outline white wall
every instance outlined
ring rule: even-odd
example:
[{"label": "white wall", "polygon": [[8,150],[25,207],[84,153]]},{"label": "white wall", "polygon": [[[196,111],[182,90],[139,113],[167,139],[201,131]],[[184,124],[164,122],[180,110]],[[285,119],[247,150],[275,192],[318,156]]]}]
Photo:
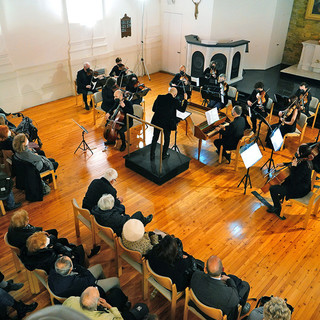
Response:
[{"label": "white wall", "polygon": [[[140,60],[141,56],[141,38],[142,0],[0,0],[0,106],[9,112],[19,111],[29,107],[68,96],[73,94],[73,83],[77,70],[81,69],[83,61],[90,61],[92,67],[103,67],[110,71],[114,63],[115,57],[121,56],[128,67],[139,74],[142,73]],[[144,55],[149,73],[159,71],[161,64],[160,0],[145,0],[144,35]],[[120,31],[120,19],[126,14],[132,18],[132,37],[121,38]]]}]

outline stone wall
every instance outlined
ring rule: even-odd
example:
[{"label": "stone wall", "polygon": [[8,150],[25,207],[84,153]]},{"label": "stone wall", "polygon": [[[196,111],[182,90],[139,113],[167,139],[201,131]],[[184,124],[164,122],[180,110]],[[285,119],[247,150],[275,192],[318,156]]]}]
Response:
[{"label": "stone wall", "polygon": [[287,37],[282,62],[289,65],[297,64],[299,61],[302,49],[302,45],[301,42],[307,40],[320,40],[320,20],[313,20],[305,19],[306,8],[307,6],[308,0],[295,0],[292,11],[291,16]]}]

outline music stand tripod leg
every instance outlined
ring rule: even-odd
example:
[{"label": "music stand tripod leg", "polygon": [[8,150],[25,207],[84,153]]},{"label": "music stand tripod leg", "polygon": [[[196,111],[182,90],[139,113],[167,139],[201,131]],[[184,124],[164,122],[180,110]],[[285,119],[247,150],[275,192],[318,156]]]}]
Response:
[{"label": "music stand tripod leg", "polygon": [[174,144],[171,149],[177,152],[181,153],[178,146],[177,145],[177,128],[175,131],[175,140]]}]

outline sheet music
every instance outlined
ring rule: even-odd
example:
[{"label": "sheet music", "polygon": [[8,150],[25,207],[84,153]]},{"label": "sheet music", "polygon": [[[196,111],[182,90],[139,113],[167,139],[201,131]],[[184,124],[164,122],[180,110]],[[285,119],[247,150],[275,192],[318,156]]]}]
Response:
[{"label": "sheet music", "polygon": [[240,150],[240,154],[243,161],[247,169],[254,165],[254,164],[262,158],[262,155],[257,143],[253,143],[253,144],[246,145],[241,148]]},{"label": "sheet music", "polygon": [[216,108],[214,108],[210,110],[205,112],[206,117],[208,125],[210,125],[215,122],[219,120],[218,109]]},{"label": "sheet music", "polygon": [[185,111],[186,112],[181,112],[178,110],[176,110],[176,117],[182,120],[184,120],[189,116],[191,115],[191,112]]}]

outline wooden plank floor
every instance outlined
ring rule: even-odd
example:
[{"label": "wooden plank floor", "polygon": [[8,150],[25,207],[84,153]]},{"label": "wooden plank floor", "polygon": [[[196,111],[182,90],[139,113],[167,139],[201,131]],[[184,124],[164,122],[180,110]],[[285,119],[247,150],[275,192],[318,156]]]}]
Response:
[{"label": "wooden plank floor", "polygon": [[[197,140],[190,131],[185,135],[185,123],[180,123],[178,133],[178,144],[181,152],[192,158],[189,170],[161,186],[156,185],[124,167],[123,153],[111,147],[104,153],[102,133],[104,121],[101,117],[94,127],[91,113],[76,105],[74,96],[24,110],[24,115],[32,118],[38,127],[44,150],[48,157],[53,157],[59,162],[58,175],[58,190],[53,190],[45,197],[43,202],[29,203],[24,200],[24,194],[15,189],[16,200],[23,201],[23,208],[29,212],[31,224],[48,228],[57,228],[60,235],[66,237],[71,241],[91,245],[89,233],[86,228],[81,228],[81,239],[76,239],[74,229],[71,199],[75,197],[80,204],[88,185],[92,179],[102,176],[107,167],[114,167],[120,173],[116,185],[119,195],[123,196],[127,213],[133,213],[140,209],[145,215],[154,214],[154,218],[147,230],[160,229],[177,236],[183,241],[185,251],[204,261],[212,254],[216,254],[222,259],[226,272],[235,274],[249,282],[251,286],[250,297],[258,297],[271,294],[285,298],[295,307],[293,319],[320,319],[320,272],[319,265],[320,225],[319,216],[310,218],[307,230],[302,230],[304,211],[299,207],[285,208],[287,219],[282,221],[275,216],[266,212],[266,208],[249,192],[258,189],[264,184],[260,168],[270,155],[269,149],[263,152],[264,157],[250,171],[253,189],[247,191],[247,195],[243,195],[243,188],[237,188],[237,184],[245,173],[243,163],[235,174],[232,164],[218,164],[217,157],[212,141],[204,142],[200,162],[196,160],[197,150]],[[1,249],[0,268],[7,278],[13,278],[17,281],[24,281],[23,274],[16,274],[10,252],[4,245],[3,236],[7,230],[12,212],[0,218],[0,245]],[[158,94],[165,93],[171,76],[163,73],[151,74],[152,80],[142,79],[153,89],[146,97],[147,114],[145,119],[150,120],[152,115],[152,104]],[[120,285],[133,303],[141,301],[140,276],[126,264]],[[90,260],[92,264],[102,263],[108,276],[116,276],[113,252],[103,246],[102,252]],[[14,297],[26,302],[39,301],[39,307],[49,306],[49,294],[43,289],[38,296],[31,296],[27,283],[22,290],[13,293]],[[154,299],[148,302],[151,311],[158,314],[161,319],[169,319],[169,305],[159,293]],[[74,152],[81,140],[81,131],[72,118],[89,130],[86,140],[95,154]],[[298,144],[293,140],[284,151],[275,155],[275,162],[289,161]],[[307,128],[305,141],[314,141],[319,130]],[[177,319],[182,319],[183,301],[178,303]],[[194,91],[192,101],[200,102],[200,94]],[[150,127],[147,131],[147,143],[151,142],[152,132]],[[141,139],[134,139],[134,148],[142,145]],[[14,124],[18,124],[21,119],[13,119]],[[266,131],[263,125],[262,130],[263,139]]]}]

